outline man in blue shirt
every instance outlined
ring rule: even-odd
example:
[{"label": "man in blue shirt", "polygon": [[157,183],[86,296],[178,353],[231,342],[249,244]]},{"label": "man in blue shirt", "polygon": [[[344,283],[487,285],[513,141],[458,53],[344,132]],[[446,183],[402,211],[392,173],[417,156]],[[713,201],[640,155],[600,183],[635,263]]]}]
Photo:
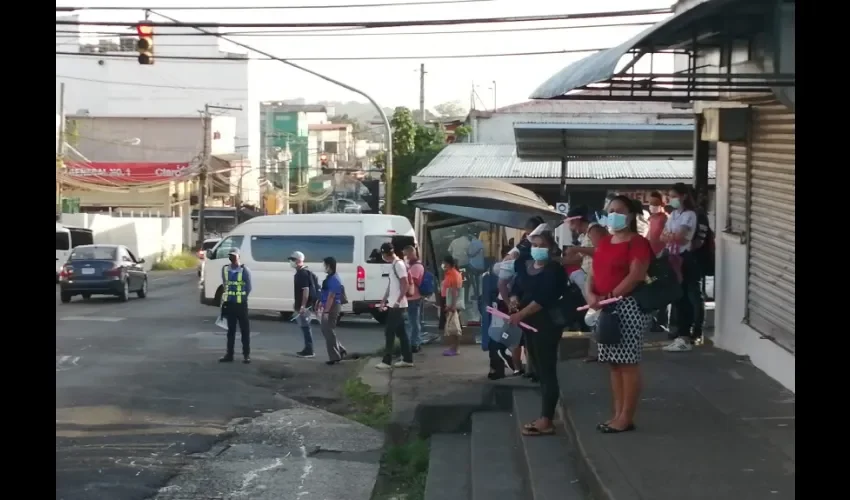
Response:
[{"label": "man in blue shirt", "polygon": [[232,362],[234,358],[235,337],[237,322],[240,330],[242,346],[243,363],[250,364],[250,329],[248,315],[248,297],[252,289],[250,272],[248,268],[240,264],[238,249],[234,248],[227,254],[231,264],[222,267],[222,277],[224,289],[222,297],[222,315],[227,319],[227,354],[218,361],[223,362]]}]

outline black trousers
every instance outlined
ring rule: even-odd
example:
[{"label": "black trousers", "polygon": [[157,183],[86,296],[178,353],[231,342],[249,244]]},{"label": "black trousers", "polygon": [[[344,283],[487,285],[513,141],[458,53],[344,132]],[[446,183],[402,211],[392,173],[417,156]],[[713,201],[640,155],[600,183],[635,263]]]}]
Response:
[{"label": "black trousers", "polygon": [[533,338],[536,334],[532,332],[523,331],[522,341],[520,345],[526,349],[526,363],[525,372],[529,375],[537,376],[538,371],[537,360],[537,353],[535,350],[534,344],[536,339]]},{"label": "black trousers", "polygon": [[698,337],[702,335],[704,316],[704,302],[700,283],[702,278],[702,274],[698,261],[691,252],[686,252],[681,255],[683,259],[682,268],[682,297],[674,305],[676,311],[675,323],[677,327],[677,335],[681,337]]},{"label": "black trousers", "polygon": [[386,364],[391,364],[395,341],[396,337],[399,341],[401,350],[402,360],[406,362],[413,362],[412,354],[408,336],[405,327],[405,318],[407,315],[407,308],[398,308],[389,308],[385,328],[385,350],[382,362]]},{"label": "black trousers", "polygon": [[[534,353],[535,373],[539,380],[541,390],[542,402],[541,416],[553,420],[560,394],[557,373],[558,350],[563,331],[563,327],[552,325],[537,326],[538,332],[528,333],[528,340],[531,340],[531,349]],[[545,310],[540,313],[545,315]]]},{"label": "black trousers", "polygon": [[227,355],[232,357],[234,354],[236,328],[238,324],[241,335],[242,353],[244,357],[250,356],[250,329],[247,303],[244,302],[240,304],[227,302],[224,305],[223,314],[226,319],[228,328],[227,331]]}]

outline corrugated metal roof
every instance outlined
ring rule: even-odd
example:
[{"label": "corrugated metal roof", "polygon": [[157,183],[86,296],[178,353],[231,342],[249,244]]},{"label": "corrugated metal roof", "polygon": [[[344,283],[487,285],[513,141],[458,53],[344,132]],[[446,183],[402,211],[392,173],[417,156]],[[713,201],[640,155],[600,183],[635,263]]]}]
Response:
[{"label": "corrugated metal roof", "polygon": [[[453,178],[458,177],[512,179],[526,178],[533,179],[560,179],[560,162],[542,161],[522,161],[516,155],[515,145],[461,144],[452,144],[444,148],[417,176],[427,178]],[[570,161],[568,165],[568,179],[662,179],[679,180],[693,178],[693,162],[689,160],[619,160],[614,159],[595,161]],[[709,178],[715,178],[715,161],[709,161]]]}]

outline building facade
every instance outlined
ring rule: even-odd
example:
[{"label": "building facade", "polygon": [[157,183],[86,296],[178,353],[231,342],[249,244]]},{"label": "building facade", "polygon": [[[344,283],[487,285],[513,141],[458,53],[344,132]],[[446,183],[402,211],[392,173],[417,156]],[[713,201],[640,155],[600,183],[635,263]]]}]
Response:
[{"label": "building facade", "polygon": [[[250,88],[250,80],[259,61],[251,61],[234,46],[228,46],[214,37],[200,36],[179,36],[172,33],[186,33],[186,28],[155,28],[155,65],[139,65],[136,59],[135,30],[127,28],[127,36],[93,37],[82,32],[80,26],[56,24],[56,71],[57,113],[59,105],[59,82],[65,82],[65,110],[68,115],[155,117],[172,116],[198,119],[206,104],[240,108],[215,113],[235,118],[235,132],[233,138],[236,148],[247,155],[252,165],[258,165],[260,152],[259,103]],[[228,61],[176,60],[163,59],[156,56],[189,56],[222,58]],[[57,17],[57,20],[80,20],[79,15]]]}]

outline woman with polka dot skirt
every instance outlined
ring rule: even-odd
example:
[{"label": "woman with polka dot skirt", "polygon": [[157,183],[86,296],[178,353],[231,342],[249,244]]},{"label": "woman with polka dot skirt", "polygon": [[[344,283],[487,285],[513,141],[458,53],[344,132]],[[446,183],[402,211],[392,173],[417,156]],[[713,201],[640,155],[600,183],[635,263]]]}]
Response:
[{"label": "woman with polka dot skirt", "polygon": [[652,315],[643,311],[631,294],[636,287],[646,279],[649,265],[653,254],[649,241],[638,234],[636,220],[641,211],[637,202],[624,196],[617,196],[609,203],[605,222],[610,234],[601,239],[594,254],[591,271],[586,283],[587,302],[591,309],[600,310],[599,302],[608,298],[624,297],[613,306],[619,319],[620,341],[615,344],[598,344],[598,362],[610,364],[610,378],[613,400],[613,417],[597,426],[598,431],[605,433],[617,433],[635,430],[634,419],[641,386],[641,373],[639,367],[643,338],[652,326]]}]

